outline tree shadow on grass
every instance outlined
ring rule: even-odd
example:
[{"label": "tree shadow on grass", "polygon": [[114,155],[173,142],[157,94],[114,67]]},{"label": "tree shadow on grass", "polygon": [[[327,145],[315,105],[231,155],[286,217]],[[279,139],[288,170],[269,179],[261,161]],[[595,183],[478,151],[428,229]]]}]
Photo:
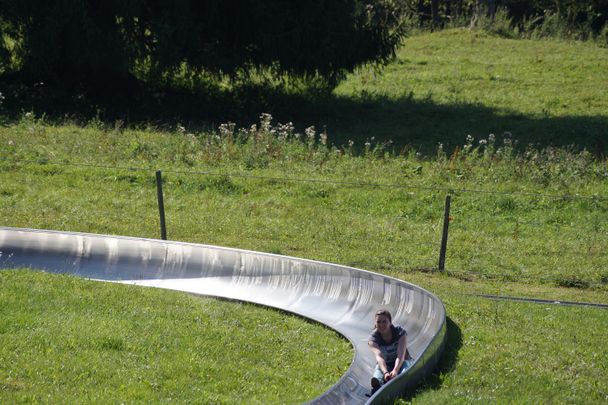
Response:
[{"label": "tree shadow on grass", "polygon": [[493,134],[501,141],[506,136],[517,142],[517,148],[524,148],[530,145],[541,148],[546,146],[569,147],[580,150],[584,148],[601,157],[608,142],[608,116],[592,117],[581,117],[527,116],[514,111],[497,111],[480,105],[466,104],[439,105],[429,100],[415,100],[411,98],[389,99],[382,97],[351,98],[332,96],[308,103],[283,101],[273,110],[279,120],[295,116],[304,124],[309,123],[326,126],[330,139],[337,145],[343,145],[352,140],[360,144],[372,138],[379,143],[391,141],[394,149],[398,152],[411,148],[426,155],[434,154],[439,143],[444,144],[444,150],[451,151],[458,145],[463,145],[468,134],[473,136],[476,142]]},{"label": "tree shadow on grass", "polygon": [[5,98],[0,113],[8,122],[19,120],[24,112],[32,111],[52,122],[69,120],[84,123],[94,119],[100,120],[113,127],[118,121],[123,125],[137,127],[151,126],[162,129],[174,130],[178,124],[194,132],[216,127],[222,123],[231,121],[244,128],[258,122],[260,113],[272,113],[275,122],[293,122],[299,132],[312,125],[319,131],[326,130],[331,143],[337,146],[347,145],[352,140],[359,149],[368,140],[375,144],[383,144],[398,153],[412,149],[427,156],[435,153],[440,142],[448,152],[465,142],[467,135],[473,136],[476,143],[494,133],[500,141],[506,133],[523,148],[531,144],[537,147],[554,146],[561,147],[570,146],[579,150],[584,148],[599,156],[604,156],[608,138],[608,116],[554,116],[549,112],[531,116],[512,111],[500,111],[475,104],[462,103],[447,105],[434,103],[431,99],[422,100],[411,97],[394,98],[365,94],[352,97],[340,96],[329,92],[287,91],[283,88],[247,85],[227,91],[213,84],[195,91],[174,89],[150,89],[137,82],[108,86],[94,93],[53,88],[46,85],[26,86],[5,81],[0,81],[0,90]]},{"label": "tree shadow on grass", "polygon": [[446,342],[443,353],[437,366],[433,373],[426,377],[416,389],[402,399],[409,402],[419,393],[431,390],[437,390],[441,388],[442,384],[441,375],[452,372],[455,368],[458,361],[458,353],[463,343],[461,328],[448,317],[446,317],[447,333]]}]

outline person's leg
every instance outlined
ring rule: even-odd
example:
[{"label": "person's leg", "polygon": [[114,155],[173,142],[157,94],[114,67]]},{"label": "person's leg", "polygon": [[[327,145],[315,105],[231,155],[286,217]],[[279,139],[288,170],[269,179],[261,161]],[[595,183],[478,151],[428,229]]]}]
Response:
[{"label": "person's leg", "polygon": [[414,363],[414,359],[410,357],[410,358],[405,359],[404,363],[403,364],[400,369],[399,374],[403,373],[406,370]]},{"label": "person's leg", "polygon": [[376,366],[373,373],[373,378],[375,378],[381,383],[379,384],[384,384],[384,376],[379,366],[377,364]]},{"label": "person's leg", "polygon": [[383,374],[378,365],[376,365],[371,380],[372,392],[372,396],[384,383],[384,379]]}]

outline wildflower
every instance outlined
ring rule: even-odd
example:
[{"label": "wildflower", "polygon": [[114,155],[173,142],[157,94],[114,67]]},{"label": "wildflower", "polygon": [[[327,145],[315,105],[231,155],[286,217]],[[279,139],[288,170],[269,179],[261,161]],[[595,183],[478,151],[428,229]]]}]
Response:
[{"label": "wildflower", "polygon": [[223,137],[227,137],[231,136],[234,132],[234,131],[236,124],[231,122],[227,122],[229,123],[224,123],[219,126],[219,131],[221,136]]},{"label": "wildflower", "polygon": [[472,145],[474,140],[473,136],[471,136],[470,134],[466,136],[466,142],[464,146],[463,147],[463,152],[465,152],[465,153],[471,150],[472,149]]},{"label": "wildflower", "polygon": [[308,144],[310,148],[311,147],[314,145],[315,141],[315,136],[316,134],[314,126],[309,126],[311,127],[306,128],[305,131],[306,136],[308,140]]},{"label": "wildflower", "polygon": [[261,131],[266,132],[270,132],[272,117],[272,115],[268,113],[262,113],[260,116],[260,127]]},{"label": "wildflower", "polygon": [[278,124],[278,137],[281,139],[286,139],[293,133],[294,129],[293,122],[289,122],[285,124]]},{"label": "wildflower", "polygon": [[495,140],[495,135],[492,133],[491,132],[488,136],[488,141],[490,144],[494,144]]},{"label": "wildflower", "polygon": [[480,139],[479,142],[480,146],[484,146],[488,144],[488,141],[484,139]]},{"label": "wildflower", "polygon": [[348,140],[348,145],[349,147],[353,147],[354,143],[354,141],[350,140]]},{"label": "wildflower", "polygon": [[327,144],[327,140],[328,136],[326,131],[325,131],[320,134],[320,140],[323,146]]},{"label": "wildflower", "polygon": [[314,140],[316,134],[314,126],[311,126],[305,129],[305,133],[308,139],[310,140]]}]

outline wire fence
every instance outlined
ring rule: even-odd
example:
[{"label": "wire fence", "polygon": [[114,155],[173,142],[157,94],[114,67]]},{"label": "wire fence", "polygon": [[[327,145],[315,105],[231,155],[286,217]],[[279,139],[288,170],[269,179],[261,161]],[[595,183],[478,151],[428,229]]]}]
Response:
[{"label": "wire fence", "polygon": [[[433,187],[413,184],[393,184],[263,175],[237,172],[170,170],[161,171],[151,168],[41,160],[17,160],[1,158],[0,164],[16,167],[24,165],[23,178],[13,185],[14,190],[0,189],[0,201],[4,200],[5,212],[31,209],[29,219],[34,226],[105,233],[121,233],[134,236],[166,238],[229,246],[311,258],[397,274],[410,271],[443,271],[463,279],[480,278],[524,282],[538,282],[567,287],[608,289],[608,222],[602,220],[608,210],[608,196],[564,195],[466,188]],[[596,211],[570,210],[567,218],[536,219],[535,212],[522,213],[514,206],[500,206],[498,199],[506,196],[528,200],[551,199],[565,204],[592,200],[597,203]],[[3,226],[28,226],[5,214]],[[387,190],[407,190],[407,195],[387,195]],[[470,200],[484,195],[486,204],[472,204]],[[70,196],[66,205],[58,190]],[[451,211],[447,209],[446,196],[451,196]],[[67,181],[59,169],[70,172]]]}]

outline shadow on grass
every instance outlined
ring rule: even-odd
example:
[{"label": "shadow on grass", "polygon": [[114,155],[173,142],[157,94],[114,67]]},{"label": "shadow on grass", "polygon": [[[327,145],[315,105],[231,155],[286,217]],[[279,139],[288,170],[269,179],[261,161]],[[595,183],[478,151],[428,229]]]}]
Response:
[{"label": "shadow on grass", "polygon": [[415,391],[401,399],[410,402],[419,393],[430,390],[438,390],[442,387],[441,375],[449,373],[455,369],[458,359],[458,353],[463,344],[462,333],[458,325],[452,321],[449,317],[446,317],[447,329],[447,338],[445,348],[440,360],[434,372],[425,378]]},{"label": "shadow on grass", "polygon": [[381,96],[365,95],[350,97],[338,96],[328,92],[292,91],[261,86],[243,86],[230,90],[224,90],[215,85],[209,85],[197,91],[170,89],[151,90],[134,81],[106,86],[94,93],[56,88],[42,84],[30,86],[8,82],[5,78],[0,84],[0,91],[5,97],[0,113],[9,122],[19,120],[24,112],[31,111],[51,122],[73,121],[84,123],[94,119],[102,121],[113,127],[119,122],[123,125],[134,127],[152,126],[157,128],[172,130],[179,124],[193,132],[217,127],[221,123],[231,121],[244,128],[258,122],[259,113],[268,112],[274,116],[274,122],[294,122],[299,133],[312,124],[320,131],[326,129],[331,143],[338,146],[346,145],[351,140],[360,147],[369,139],[379,144],[391,141],[390,149],[399,153],[412,148],[426,155],[434,154],[438,143],[442,143],[446,152],[464,143],[467,135],[472,135],[477,141],[486,138],[492,132],[500,140],[504,133],[510,133],[522,148],[530,144],[540,147],[549,146],[584,148],[599,156],[603,156],[608,139],[608,116],[553,116],[548,112],[534,116],[524,115],[515,111],[499,111],[476,104],[439,105],[429,100],[421,100],[408,97],[393,99]]}]

